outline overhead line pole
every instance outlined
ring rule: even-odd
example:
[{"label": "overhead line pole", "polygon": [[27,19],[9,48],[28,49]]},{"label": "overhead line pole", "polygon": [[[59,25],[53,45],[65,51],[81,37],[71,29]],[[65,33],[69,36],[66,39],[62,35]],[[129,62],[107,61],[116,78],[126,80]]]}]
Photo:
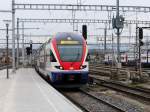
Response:
[{"label": "overhead line pole", "polygon": [[[117,53],[118,63],[119,65],[121,61],[120,56],[120,28],[118,26],[117,31]],[[119,15],[120,17],[119,12],[119,0],[117,0],[117,4],[116,17],[116,22],[119,23]]]},{"label": "overhead line pole", "polygon": [[19,18],[17,18],[17,64],[16,66],[18,69],[19,65]]},{"label": "overhead line pole", "polygon": [[25,62],[23,61],[25,61],[25,57],[24,46],[24,22],[22,22],[22,58],[23,68],[25,66]]},{"label": "overhead line pole", "polygon": [[8,43],[9,33],[8,35],[9,31],[8,29],[9,25],[7,22],[6,27],[6,37],[7,41],[6,44],[7,42],[7,47],[6,51],[7,55],[6,54],[7,66],[7,79],[9,79],[9,72],[8,67],[10,59],[9,59],[8,55],[9,55],[8,51],[9,47],[8,48]]},{"label": "overhead line pole", "polygon": [[107,29],[105,27],[104,32],[104,56],[106,53],[107,47],[106,43],[108,42],[106,42],[107,40],[106,41],[107,35]]},{"label": "overhead line pole", "polygon": [[12,0],[12,44],[13,42],[12,47],[12,58],[13,60],[12,65],[13,71],[14,73],[16,68],[15,61],[15,0]]},{"label": "overhead line pole", "polygon": [[135,65],[136,72],[138,69],[138,60],[139,62],[138,57],[139,52],[138,49],[138,30],[137,32],[138,25],[138,21],[137,23],[138,19],[137,10],[136,12],[136,30],[135,34],[136,32],[135,42],[136,46],[135,47],[135,54],[134,52],[136,61],[136,67]]}]

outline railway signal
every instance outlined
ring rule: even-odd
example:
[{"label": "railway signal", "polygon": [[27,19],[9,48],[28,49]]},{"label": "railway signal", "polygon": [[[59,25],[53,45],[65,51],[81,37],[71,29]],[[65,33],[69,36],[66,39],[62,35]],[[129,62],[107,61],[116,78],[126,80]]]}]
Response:
[{"label": "railway signal", "polygon": [[83,36],[86,41],[87,39],[87,27],[88,26],[84,25],[82,27],[82,36]]},{"label": "railway signal", "polygon": [[26,47],[26,51],[27,55],[30,55],[31,53],[31,48],[30,47]]},{"label": "railway signal", "polygon": [[140,79],[142,74],[141,61],[141,46],[145,45],[144,44],[142,40],[143,38],[143,28],[141,27],[138,28],[139,38],[139,73]]},{"label": "railway signal", "polygon": [[30,43],[30,54],[32,54],[32,40]]},{"label": "railway signal", "polygon": [[32,54],[32,42],[30,42],[30,47],[26,47],[26,51],[27,55],[28,55]]},{"label": "railway signal", "polygon": [[139,28],[139,46],[143,46],[144,44],[142,40],[143,38],[143,28]]}]

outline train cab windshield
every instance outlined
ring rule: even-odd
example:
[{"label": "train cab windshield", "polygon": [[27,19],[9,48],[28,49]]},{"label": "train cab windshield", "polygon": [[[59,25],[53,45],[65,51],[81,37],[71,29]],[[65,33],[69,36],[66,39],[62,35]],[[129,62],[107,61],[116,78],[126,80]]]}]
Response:
[{"label": "train cab windshield", "polygon": [[81,61],[82,56],[82,52],[83,48],[82,45],[58,45],[58,48],[61,60],[64,62],[73,62],[77,61],[77,62]]}]

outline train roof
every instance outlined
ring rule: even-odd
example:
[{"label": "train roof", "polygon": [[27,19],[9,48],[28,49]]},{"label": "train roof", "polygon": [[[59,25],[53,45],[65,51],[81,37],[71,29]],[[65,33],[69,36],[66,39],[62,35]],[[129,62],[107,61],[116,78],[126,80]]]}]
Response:
[{"label": "train roof", "polygon": [[76,34],[78,33],[66,32],[60,32],[62,33],[57,33],[55,36],[55,37],[57,41],[69,39],[80,41],[83,41],[83,39],[82,35]]},{"label": "train roof", "polygon": [[58,33],[54,36],[54,38],[50,38],[49,40],[40,46],[36,51],[37,52],[41,49],[48,43],[52,40],[51,39],[54,39],[55,38],[56,40],[58,43],[62,40],[66,40],[70,38],[71,40],[80,41],[78,42],[82,43],[83,39],[82,35],[76,34],[78,33],[66,32],[60,32]]}]

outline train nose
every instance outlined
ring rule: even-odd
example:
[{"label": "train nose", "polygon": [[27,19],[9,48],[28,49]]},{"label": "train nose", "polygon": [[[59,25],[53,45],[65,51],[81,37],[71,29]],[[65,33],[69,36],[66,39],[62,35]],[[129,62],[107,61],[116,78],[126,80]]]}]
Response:
[{"label": "train nose", "polygon": [[64,69],[65,70],[79,70],[80,68],[81,62],[64,62],[63,61],[62,66]]},{"label": "train nose", "polygon": [[74,67],[71,66],[69,69],[72,70],[74,70]]}]

